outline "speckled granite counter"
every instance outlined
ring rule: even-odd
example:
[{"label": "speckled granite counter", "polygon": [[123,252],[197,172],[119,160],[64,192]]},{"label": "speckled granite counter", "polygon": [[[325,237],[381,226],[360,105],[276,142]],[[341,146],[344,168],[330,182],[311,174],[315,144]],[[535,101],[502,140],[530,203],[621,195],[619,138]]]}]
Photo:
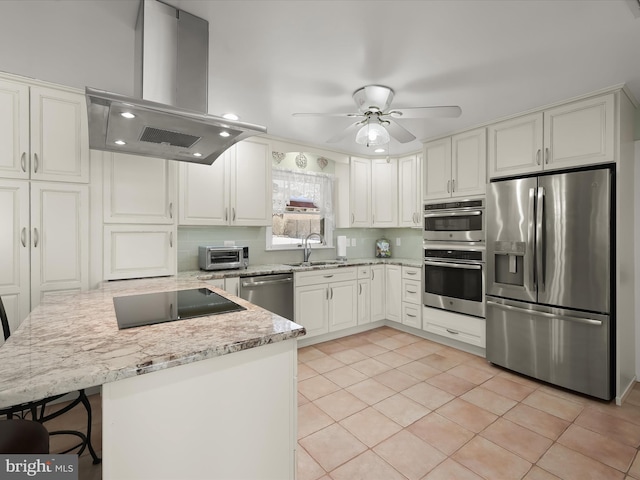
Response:
[{"label": "speckled granite counter", "polygon": [[203,270],[183,272],[179,273],[179,278],[195,278],[201,280],[207,280],[270,274],[297,272],[321,269],[335,268],[364,265],[387,264],[406,266],[421,268],[423,264],[421,260],[402,258],[363,258],[359,259],[351,259],[344,261],[333,261],[319,260],[320,264],[312,260],[310,265],[300,265],[296,263],[286,264],[273,264],[251,265],[246,269],[238,270],[202,271]]},{"label": "speckled granite counter", "polygon": [[210,286],[191,275],[173,277],[107,282],[98,289],[80,293],[49,294],[0,348],[0,408],[53,395],[90,387],[256,347],[305,335],[303,327],[242,300],[231,296],[235,302],[247,308],[243,311],[190,319],[123,330],[118,329],[112,298],[116,296],[205,287],[229,297],[227,293]]}]

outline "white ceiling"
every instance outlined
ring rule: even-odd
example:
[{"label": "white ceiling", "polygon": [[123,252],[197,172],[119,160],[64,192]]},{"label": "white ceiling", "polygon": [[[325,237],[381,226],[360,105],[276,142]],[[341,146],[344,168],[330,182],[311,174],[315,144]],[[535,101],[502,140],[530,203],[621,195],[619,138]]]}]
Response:
[{"label": "white ceiling", "polygon": [[[210,113],[237,112],[242,120],[265,125],[271,135],[361,155],[373,154],[372,150],[358,145],[350,138],[338,144],[326,144],[326,140],[353,122],[347,118],[293,118],[292,112],[356,112],[351,96],[354,90],[368,84],[384,84],[396,90],[393,107],[441,105],[459,105],[464,113],[457,119],[406,119],[399,122],[421,141],[624,82],[640,100],[640,19],[634,16],[630,0],[569,0],[323,1],[222,1],[168,0],[171,4],[210,21]],[[420,150],[419,140],[404,145],[391,141],[391,155]]]}]

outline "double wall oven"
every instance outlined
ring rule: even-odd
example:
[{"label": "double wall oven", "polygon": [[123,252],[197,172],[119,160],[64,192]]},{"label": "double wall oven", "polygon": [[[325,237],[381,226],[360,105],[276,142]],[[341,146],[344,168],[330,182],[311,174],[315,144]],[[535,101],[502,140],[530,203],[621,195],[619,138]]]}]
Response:
[{"label": "double wall oven", "polygon": [[478,317],[485,317],[484,297],[485,293],[485,206],[484,199],[473,199],[445,203],[425,204],[424,209],[423,235],[424,239],[423,250],[424,265],[423,274],[423,302],[426,306]]}]

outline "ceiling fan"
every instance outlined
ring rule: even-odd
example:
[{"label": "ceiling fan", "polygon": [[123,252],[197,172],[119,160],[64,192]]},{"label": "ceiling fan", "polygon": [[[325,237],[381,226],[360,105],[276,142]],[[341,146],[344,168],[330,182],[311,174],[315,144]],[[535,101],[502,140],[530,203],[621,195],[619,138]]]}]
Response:
[{"label": "ceiling fan", "polygon": [[402,144],[415,140],[415,136],[395,121],[400,118],[459,117],[462,109],[458,106],[439,106],[396,108],[389,109],[395,93],[391,88],[380,85],[369,85],[357,89],[353,94],[354,101],[359,111],[355,113],[293,113],[292,115],[298,117],[349,117],[358,118],[359,120],[329,139],[327,143],[335,143],[354,133],[356,142],[368,147],[383,145],[389,142],[391,136]]}]

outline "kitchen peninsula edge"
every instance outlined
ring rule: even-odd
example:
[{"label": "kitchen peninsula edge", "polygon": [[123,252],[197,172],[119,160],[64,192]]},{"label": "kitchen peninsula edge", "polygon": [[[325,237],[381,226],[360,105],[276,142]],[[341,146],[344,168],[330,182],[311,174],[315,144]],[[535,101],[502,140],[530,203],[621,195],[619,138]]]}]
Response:
[{"label": "kitchen peninsula edge", "polygon": [[[297,338],[306,334],[303,327],[194,278],[164,277],[160,278],[104,282],[99,288],[84,292],[48,294],[0,349],[0,407],[94,386],[102,385],[103,421],[103,479],[218,478],[295,478]],[[117,296],[187,289],[208,288],[247,308],[242,311],[119,330],[112,299]],[[255,453],[258,459],[253,462],[243,462],[242,458]]]}]

